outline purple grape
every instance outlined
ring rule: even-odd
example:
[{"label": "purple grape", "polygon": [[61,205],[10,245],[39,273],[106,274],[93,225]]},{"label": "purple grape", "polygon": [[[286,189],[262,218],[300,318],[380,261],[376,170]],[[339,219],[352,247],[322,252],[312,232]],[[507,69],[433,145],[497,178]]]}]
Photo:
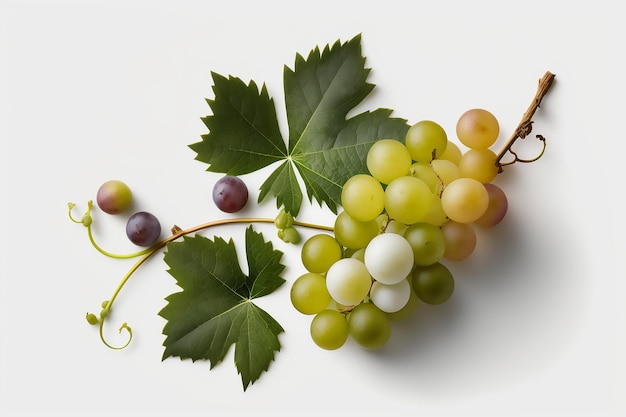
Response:
[{"label": "purple grape", "polygon": [[161,226],[159,220],[151,213],[142,211],[134,214],[128,219],[126,226],[126,234],[130,241],[139,246],[149,247],[156,243],[160,236],[161,232]]},{"label": "purple grape", "polygon": [[240,178],[233,176],[224,176],[215,183],[212,195],[214,203],[222,212],[233,213],[240,211],[246,204],[248,199],[248,190],[246,185]]}]

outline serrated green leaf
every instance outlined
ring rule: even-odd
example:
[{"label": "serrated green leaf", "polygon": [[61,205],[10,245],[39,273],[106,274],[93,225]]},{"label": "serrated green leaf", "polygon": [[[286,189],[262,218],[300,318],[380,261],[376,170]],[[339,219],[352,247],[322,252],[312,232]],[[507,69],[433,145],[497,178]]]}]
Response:
[{"label": "serrated green leaf", "polygon": [[197,153],[196,159],[208,163],[210,171],[239,175],[253,172],[280,160],[284,161],[270,175],[260,187],[259,202],[271,195],[275,196],[277,205],[295,216],[299,213],[303,198],[296,170],[303,181],[309,201],[325,203],[335,214],[340,203],[341,188],[347,179],[353,175],[366,172],[366,155],[371,145],[379,139],[388,138],[403,141],[409,126],[404,119],[392,118],[390,109],[367,111],[350,118],[348,114],[371,93],[374,85],[366,81],[371,69],[365,68],[365,60],[361,52],[361,36],[357,35],[345,44],[338,41],[322,50],[316,47],[305,57],[297,53],[293,70],[285,66],[283,74],[287,122],[289,130],[288,147],[280,134],[273,102],[264,85],[260,92],[254,81],[247,85],[237,78],[213,75],[215,99],[208,101],[214,114],[203,119],[209,131],[199,142],[189,146]]},{"label": "serrated green leaf", "polygon": [[169,271],[183,291],[172,294],[165,299],[169,302],[158,314],[167,320],[163,331],[165,335],[163,359],[174,356],[184,359],[209,360],[211,369],[223,360],[231,346],[235,344],[235,365],[241,376],[244,390],[258,379],[269,366],[280,346],[278,335],[285,330],[269,314],[254,304],[251,300],[270,294],[285,282],[280,275],[285,267],[280,262],[283,253],[273,249],[271,242],[266,242],[261,234],[254,231],[251,226],[246,231],[246,255],[248,267],[248,276],[242,272],[233,241],[216,237],[212,240],[199,235],[191,237],[185,236],[182,241],[168,243],[164,259],[169,267]]}]

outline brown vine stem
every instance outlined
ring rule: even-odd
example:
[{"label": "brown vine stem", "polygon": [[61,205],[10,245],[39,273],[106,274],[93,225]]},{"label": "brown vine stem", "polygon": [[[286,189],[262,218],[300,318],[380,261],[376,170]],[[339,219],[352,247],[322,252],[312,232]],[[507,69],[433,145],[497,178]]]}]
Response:
[{"label": "brown vine stem", "polygon": [[[518,139],[524,139],[532,130],[532,118],[537,110],[540,106],[542,100],[549,90],[553,83],[556,75],[548,71],[540,78],[538,85],[538,89],[532,101],[514,132],[507,143],[498,154],[495,161],[499,173],[503,171],[503,167],[518,162],[526,163],[535,161],[541,157],[545,151],[546,143],[545,138],[541,135],[536,135],[537,139],[543,142],[543,148],[537,157],[530,159],[521,159],[511,148]],[[511,161],[502,163],[502,159],[507,153],[511,153],[515,158]]]},{"label": "brown vine stem", "polygon": [[[125,330],[128,334],[128,338],[124,344],[120,346],[112,346],[105,338],[103,329],[104,323],[109,314],[114,302],[127,282],[136,270],[153,255],[163,248],[169,243],[189,234],[216,226],[240,223],[274,223],[276,219],[264,218],[231,218],[207,222],[187,229],[183,229],[176,225],[171,228],[172,235],[160,241],[146,250],[139,253],[134,254],[134,256],[141,256],[125,275],[113,293],[110,299],[105,302],[98,321],[100,338],[105,345],[112,349],[119,350],[123,349],[129,345],[133,337],[132,329],[124,322],[118,331]],[[293,225],[313,229],[332,231],[333,227],[297,221],[294,220]],[[113,257],[121,258],[124,256],[113,255]],[[104,255],[109,253],[99,249]],[[91,237],[92,244],[98,248]],[[89,222],[88,229],[91,227],[91,222]]]}]

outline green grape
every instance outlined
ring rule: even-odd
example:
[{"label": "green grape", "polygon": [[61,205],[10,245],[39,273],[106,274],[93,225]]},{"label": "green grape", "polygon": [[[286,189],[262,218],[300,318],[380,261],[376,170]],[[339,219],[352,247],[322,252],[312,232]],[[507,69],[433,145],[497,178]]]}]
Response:
[{"label": "green grape", "polygon": [[388,285],[396,284],[406,278],[410,273],[414,265],[414,258],[412,249],[409,243],[403,236],[393,233],[384,233],[375,237],[368,245],[365,249],[364,260],[365,265],[370,274],[375,280]]},{"label": "green grape", "polygon": [[481,217],[486,211],[489,201],[489,195],[484,185],[475,179],[467,178],[460,178],[453,181],[445,187],[441,195],[442,207],[446,214],[451,220],[462,223],[469,223],[474,221]]},{"label": "green grape", "polygon": [[424,217],[423,222],[432,224],[436,226],[441,226],[448,221],[447,215],[444,211],[442,206],[441,199],[439,195],[433,194],[430,209],[427,215]]},{"label": "green grape", "polygon": [[374,143],[368,152],[366,160],[367,167],[371,175],[383,184],[387,184],[397,177],[403,176],[408,174],[412,161],[410,153],[404,144],[398,141],[391,139],[381,139]]},{"label": "green grape", "polygon": [[437,159],[432,161],[430,165],[436,174],[440,181],[444,186],[457,179],[461,177],[460,170],[456,164],[451,161],[442,159]]},{"label": "green grape", "polygon": [[370,298],[371,302],[384,312],[391,313],[401,310],[408,302],[412,291],[411,287],[406,279],[401,280],[398,284],[388,285],[377,281],[373,283],[370,292]]},{"label": "green grape", "polygon": [[290,293],[290,297],[292,304],[300,313],[308,315],[316,314],[327,308],[331,301],[331,297],[326,286],[326,280],[324,276],[316,273],[309,272],[302,275],[293,282]]},{"label": "green grape", "polygon": [[417,162],[411,165],[410,171],[410,175],[420,179],[425,182],[433,193],[439,193],[441,186],[441,181],[429,163]]},{"label": "green grape", "polygon": [[418,266],[413,270],[412,279],[413,289],[420,300],[428,304],[441,304],[448,300],[452,295],[454,291],[454,280],[452,274],[446,266],[438,262],[427,266]]},{"label": "green grape", "polygon": [[445,250],[445,238],[441,229],[434,225],[427,223],[417,223],[408,227],[404,234],[404,238],[408,241],[413,251],[414,257],[414,263],[417,265],[430,265],[438,261],[443,257]]},{"label": "green grape", "polygon": [[374,220],[384,210],[384,191],[380,182],[372,176],[364,174],[357,174],[348,179],[342,188],[341,201],[343,208],[353,219],[364,222]]},{"label": "green grape", "polygon": [[402,235],[407,228],[408,227],[407,225],[396,220],[390,220],[386,225],[385,229],[385,233],[393,233],[397,234]]},{"label": "green grape", "polygon": [[345,344],[349,333],[348,323],[345,316],[337,310],[326,309],[316,314],[311,323],[310,328],[310,332],[312,339],[317,346],[327,350],[336,350]]},{"label": "green grape", "polygon": [[330,235],[321,233],[312,236],[306,240],[301,249],[301,257],[304,267],[309,271],[324,274],[333,263],[342,258],[342,249],[338,241]]},{"label": "green grape", "polygon": [[456,129],[457,136],[462,143],[469,148],[482,149],[488,148],[497,140],[499,133],[499,124],[495,116],[487,110],[481,109],[470,109],[461,115],[457,122]]},{"label": "green grape", "polygon": [[483,227],[492,227],[499,223],[504,217],[508,209],[508,201],[506,195],[502,189],[494,184],[488,183],[484,184],[489,196],[489,201],[487,210],[480,218],[475,221],[476,224]]},{"label": "green grape", "polygon": [[390,320],[387,314],[371,303],[363,303],[356,306],[350,313],[348,318],[349,334],[359,345],[367,349],[377,349],[382,347],[389,341],[391,333],[391,327]]},{"label": "green grape", "polygon": [[326,283],[328,291],[333,300],[345,306],[350,306],[358,304],[368,295],[372,282],[372,278],[363,262],[353,258],[343,258],[333,264],[329,269],[326,275]]},{"label": "green grape", "polygon": [[497,156],[491,149],[470,149],[464,153],[458,165],[461,176],[475,179],[483,183],[489,183],[498,175],[498,168],[495,163]]},{"label": "green grape", "polygon": [[405,138],[405,145],[414,161],[427,163],[434,159],[439,157],[446,149],[448,141],[446,132],[440,125],[432,121],[425,120],[417,123],[410,127]]},{"label": "green grape", "polygon": [[445,247],[444,258],[453,261],[460,261],[469,257],[473,252],[476,246],[477,240],[476,234],[472,226],[466,223],[460,223],[452,221],[449,221],[440,227],[445,239]]},{"label": "green grape", "polygon": [[365,248],[361,248],[353,252],[350,257],[358,260],[362,262],[364,262],[364,260]]},{"label": "green grape", "polygon": [[384,205],[389,217],[407,225],[421,221],[426,216],[429,211],[432,198],[432,192],[426,183],[418,178],[410,176],[403,176],[392,181],[387,187],[384,193]]},{"label": "green grape", "polygon": [[446,148],[442,154],[438,156],[438,159],[447,160],[452,162],[457,166],[462,156],[462,152],[457,144],[451,141],[448,141]]},{"label": "green grape", "polygon": [[376,220],[372,220],[364,222],[358,221],[351,217],[347,212],[343,211],[336,217],[334,225],[334,231],[335,237],[339,243],[347,248],[354,249],[364,248],[372,238],[378,235],[380,229]]}]

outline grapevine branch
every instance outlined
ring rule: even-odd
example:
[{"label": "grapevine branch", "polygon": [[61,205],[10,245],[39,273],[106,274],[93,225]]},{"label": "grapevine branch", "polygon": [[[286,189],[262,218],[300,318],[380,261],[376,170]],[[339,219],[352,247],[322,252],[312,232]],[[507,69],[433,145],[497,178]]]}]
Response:
[{"label": "grapevine branch", "polygon": [[[539,155],[531,159],[521,159],[512,148],[517,139],[523,139],[532,132],[532,118],[537,110],[540,106],[542,100],[549,90],[553,83],[556,75],[547,71],[539,81],[537,91],[532,101],[512,135],[507,143],[497,156],[495,162],[499,173],[503,171],[503,167],[517,162],[526,163],[532,162],[538,160],[544,153],[546,146],[546,139],[541,135],[536,135],[536,138],[542,142],[543,146]],[[508,153],[512,154],[514,159],[508,162],[502,162],[502,158]]]},{"label": "grapevine branch", "polygon": [[[101,341],[108,347],[115,350],[121,350],[129,345],[133,336],[132,329],[124,322],[119,329],[120,334],[124,329],[128,335],[126,342],[120,346],[113,346],[106,340],[103,329],[105,320],[109,315],[114,302],[123,288],[135,271],[153,255],[170,243],[184,236],[217,226],[241,223],[275,223],[275,219],[267,218],[231,218],[212,221],[185,229],[175,225],[171,229],[171,235],[148,248],[140,251],[128,254],[116,254],[102,249],[95,240],[92,233],[92,218],[90,213],[94,202],[89,201],[86,213],[78,220],[71,215],[76,204],[68,202],[68,214],[71,221],[81,224],[87,228],[89,240],[96,250],[106,256],[118,259],[139,258],[123,277],[114,291],[110,299],[103,302],[99,317],[92,313],[87,313],[87,321],[93,325],[99,324],[99,333]],[[312,229],[332,231],[333,227],[293,220],[293,226],[297,226]]]}]

